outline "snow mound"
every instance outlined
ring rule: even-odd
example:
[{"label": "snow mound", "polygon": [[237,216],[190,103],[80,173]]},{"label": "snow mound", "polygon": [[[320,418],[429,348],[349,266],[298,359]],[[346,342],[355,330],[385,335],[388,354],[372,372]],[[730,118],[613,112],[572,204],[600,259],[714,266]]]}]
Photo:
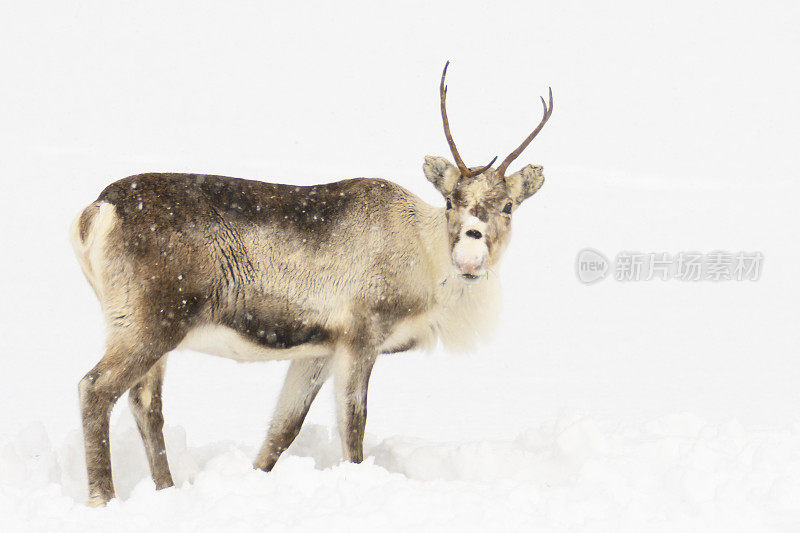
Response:
[{"label": "snow mound", "polygon": [[800,522],[800,429],[749,431],[736,422],[710,424],[693,415],[673,415],[631,427],[620,427],[579,416],[566,416],[508,440],[447,444],[397,437],[378,441],[368,437],[364,464],[341,464],[338,438],[323,426],[308,426],[269,475],[251,468],[256,448],[227,441],[190,448],[182,428],[171,426],[164,431],[176,487],[156,492],[148,472],[143,447],[134,427],[116,427],[111,439],[118,498],[102,509],[85,508],[86,489],[81,434],[75,430],[60,447],[53,447],[42,424],[34,424],[0,447],[0,508],[5,530],[64,531],[216,530],[247,531],[266,528],[282,531],[320,528],[337,531],[389,529],[461,530],[466,529],[572,531],[711,531],[789,529]]}]

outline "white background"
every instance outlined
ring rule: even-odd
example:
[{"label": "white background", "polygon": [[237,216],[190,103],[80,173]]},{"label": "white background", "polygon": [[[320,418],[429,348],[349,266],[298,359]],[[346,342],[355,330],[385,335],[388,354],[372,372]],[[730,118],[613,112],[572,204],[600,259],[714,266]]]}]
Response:
[{"label": "white background", "polygon": [[[9,442],[38,422],[56,447],[78,428],[77,381],[100,358],[104,332],[99,310],[66,239],[70,220],[112,180],[144,171],[201,172],[308,185],[362,175],[391,178],[437,206],[444,202],[420,171],[424,154],[449,156],[438,108],[438,83],[444,61],[450,59],[448,107],[454,137],[469,166],[512,151],[541,118],[540,96],[552,85],[556,108],[550,123],[514,166],[543,164],[547,183],[515,214],[513,238],[502,268],[505,305],[497,335],[471,355],[409,353],[379,360],[371,381],[368,432],[377,441],[396,435],[435,443],[507,440],[557,420],[590,420],[610,428],[637,427],[665,416],[690,417],[705,428],[734,423],[747,436],[762,431],[795,431],[800,403],[797,314],[800,249],[796,238],[800,101],[797,97],[800,10],[794,2],[618,2],[609,7],[589,2],[399,2],[388,4],[373,2],[5,2],[0,9],[0,181],[0,280],[0,437]],[[254,447],[261,443],[286,363],[241,364],[205,355],[178,353],[169,358],[165,394],[166,424],[184,427],[191,447],[228,439]],[[604,282],[587,288],[575,279],[574,257],[586,245],[605,252],[761,251],[766,259],[758,282]],[[327,385],[308,417],[309,423],[333,427],[333,396]],[[112,419],[123,430],[134,425],[123,401]]]}]

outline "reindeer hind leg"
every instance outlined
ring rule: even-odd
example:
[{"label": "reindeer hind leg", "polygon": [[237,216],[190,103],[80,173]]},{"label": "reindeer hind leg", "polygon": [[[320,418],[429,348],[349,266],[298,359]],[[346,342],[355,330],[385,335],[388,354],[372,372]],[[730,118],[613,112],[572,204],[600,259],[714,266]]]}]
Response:
[{"label": "reindeer hind leg", "polygon": [[116,334],[113,330],[109,337],[106,353],[93,369],[86,374],[79,384],[80,399],[89,487],[89,505],[102,505],[115,496],[111,470],[109,428],[109,420],[111,411],[118,398],[132,386],[145,376],[154,364],[165,354],[167,350],[155,349],[150,343],[132,341],[123,334]]},{"label": "reindeer hind leg", "polygon": [[163,433],[162,389],[165,366],[167,357],[165,354],[129,391],[129,404],[135,419],[144,444],[152,477],[157,489],[173,486],[173,481],[168,463]]}]

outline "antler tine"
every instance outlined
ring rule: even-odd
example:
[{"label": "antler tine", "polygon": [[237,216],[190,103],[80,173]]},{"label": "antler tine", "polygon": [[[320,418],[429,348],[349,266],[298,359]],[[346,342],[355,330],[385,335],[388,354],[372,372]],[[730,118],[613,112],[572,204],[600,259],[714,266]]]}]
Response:
[{"label": "antler tine", "polygon": [[464,163],[459,154],[451,134],[446,109],[446,96],[447,88],[445,84],[445,80],[447,69],[449,65],[449,61],[447,61],[443,70],[440,83],[440,89],[441,111],[445,135],[453,156],[462,176],[469,174],[469,170]]},{"label": "antler tine", "polygon": [[505,158],[498,168],[497,171],[500,176],[505,176],[505,172],[510,164],[523,152],[541,130],[552,114],[553,108],[553,100],[552,89],[549,87],[549,107],[542,96],[541,98],[544,110],[543,117],[538,125],[528,137],[524,140],[520,146]]},{"label": "antler tine", "polygon": [[470,177],[478,175],[484,172],[490,168],[494,163],[497,159],[496,155],[488,164],[481,168],[476,170],[472,171],[469,172],[467,177]]},{"label": "antler tine", "polygon": [[497,156],[487,165],[476,170],[472,171],[467,167],[461,158],[451,134],[446,109],[446,97],[447,87],[445,83],[446,72],[449,65],[449,61],[447,61],[444,67],[440,83],[440,89],[441,111],[445,135],[458,168],[462,177],[472,177],[480,174],[491,168],[497,158]]}]

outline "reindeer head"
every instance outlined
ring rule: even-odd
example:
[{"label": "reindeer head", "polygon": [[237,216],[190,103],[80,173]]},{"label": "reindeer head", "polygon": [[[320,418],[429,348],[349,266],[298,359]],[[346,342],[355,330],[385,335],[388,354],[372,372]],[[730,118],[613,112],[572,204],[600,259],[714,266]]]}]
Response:
[{"label": "reindeer head", "polygon": [[446,94],[445,75],[450,62],[446,62],[440,84],[441,110],[445,134],[456,164],[452,165],[446,158],[427,156],[423,168],[426,176],[446,198],[446,216],[450,249],[452,263],[461,277],[470,281],[480,280],[498,262],[510,238],[511,216],[522,201],[537,192],[544,180],[541,166],[529,165],[509,176],[505,175],[507,168],[522,152],[539,132],[552,114],[553,106],[552,90],[549,91],[549,104],[542,98],[545,113],[537,127],[496,169],[492,168],[496,157],[487,166],[468,168],[461,158],[451,135],[445,106]]}]

